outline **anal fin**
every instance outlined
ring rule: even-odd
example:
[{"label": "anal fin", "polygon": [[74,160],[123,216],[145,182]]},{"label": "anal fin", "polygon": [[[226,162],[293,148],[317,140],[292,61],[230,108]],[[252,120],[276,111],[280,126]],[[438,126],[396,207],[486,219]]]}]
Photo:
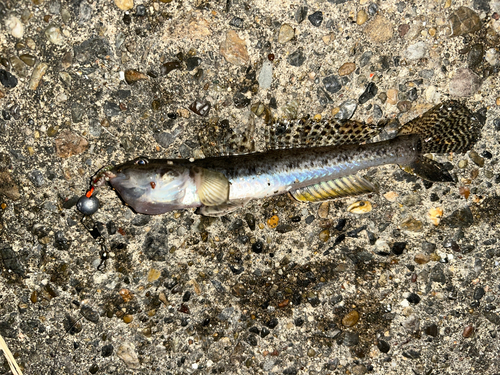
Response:
[{"label": "anal fin", "polygon": [[370,182],[363,178],[355,175],[348,176],[304,187],[290,192],[293,198],[299,201],[316,202],[345,197],[350,196],[354,196],[378,191],[378,189]]}]

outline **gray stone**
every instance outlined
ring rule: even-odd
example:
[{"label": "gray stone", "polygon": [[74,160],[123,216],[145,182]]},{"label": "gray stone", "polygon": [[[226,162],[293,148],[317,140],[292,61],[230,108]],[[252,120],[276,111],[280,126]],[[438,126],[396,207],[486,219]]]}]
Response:
[{"label": "gray stone", "polygon": [[305,62],[306,58],[302,46],[288,56],[288,63],[292,66],[299,67]]},{"label": "gray stone", "polygon": [[357,108],[357,102],[354,100],[347,100],[342,103],[339,107],[339,111],[334,117],[334,118],[339,119],[346,120],[351,118],[354,114]]},{"label": "gray stone", "polygon": [[456,71],[449,84],[449,91],[450,95],[460,97],[465,97],[472,96],[481,87],[482,81],[480,77],[476,75],[473,71],[467,68],[461,68]]},{"label": "gray stone", "polygon": [[329,93],[334,93],[338,92],[342,88],[342,84],[341,83],[336,75],[330,75],[332,76],[328,76],[323,79],[323,83],[325,87],[326,91],[331,92]]},{"label": "gray stone", "polygon": [[438,264],[432,268],[430,275],[430,281],[435,282],[437,282],[443,284],[446,282],[446,279],[444,271],[443,266],[442,264]]},{"label": "gray stone", "polygon": [[28,175],[29,179],[30,179],[34,186],[38,187],[42,187],[43,186],[45,181],[42,172],[39,170],[32,170]]}]

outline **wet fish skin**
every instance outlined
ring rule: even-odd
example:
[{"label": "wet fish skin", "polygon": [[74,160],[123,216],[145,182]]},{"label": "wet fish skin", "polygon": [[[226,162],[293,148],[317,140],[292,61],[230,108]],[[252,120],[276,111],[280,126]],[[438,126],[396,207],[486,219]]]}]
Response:
[{"label": "wet fish skin", "polygon": [[139,213],[159,214],[178,209],[200,207],[199,213],[211,216],[220,216],[246,204],[249,200],[262,198],[289,192],[298,200],[315,201],[329,199],[336,196],[354,195],[376,190],[371,183],[358,177],[354,178],[357,172],[373,167],[388,164],[398,164],[406,171],[431,181],[448,182],[454,180],[443,166],[423,156],[424,153],[467,152],[476,142],[484,123],[474,116],[467,108],[457,101],[448,101],[436,106],[419,117],[402,126],[395,138],[381,142],[287,149],[276,149],[258,153],[207,158],[193,161],[182,159],[157,159],[149,160],[142,158],[104,169],[95,179],[95,184],[100,184],[105,178],[116,189],[124,201]]},{"label": "wet fish skin", "polygon": [[158,214],[179,209],[204,206],[198,192],[200,186],[197,180],[200,173],[205,170],[220,172],[220,179],[226,179],[229,183],[229,195],[224,203],[247,201],[281,194],[320,182],[354,174],[359,171],[376,166],[388,164],[406,164],[414,160],[418,153],[419,136],[402,136],[392,140],[370,144],[333,146],[313,148],[273,150],[261,153],[209,158],[192,161],[181,159],[157,159],[149,160],[142,158],[119,165],[106,172],[110,183],[118,192],[124,201],[138,212],[148,214]]}]

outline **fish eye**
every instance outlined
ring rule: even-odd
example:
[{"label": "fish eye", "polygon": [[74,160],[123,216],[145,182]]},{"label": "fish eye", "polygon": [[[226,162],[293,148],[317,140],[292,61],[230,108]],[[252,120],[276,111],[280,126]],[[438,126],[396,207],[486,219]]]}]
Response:
[{"label": "fish eye", "polygon": [[140,165],[144,165],[148,164],[148,160],[144,158],[141,158],[137,160],[136,159],[135,164]]}]

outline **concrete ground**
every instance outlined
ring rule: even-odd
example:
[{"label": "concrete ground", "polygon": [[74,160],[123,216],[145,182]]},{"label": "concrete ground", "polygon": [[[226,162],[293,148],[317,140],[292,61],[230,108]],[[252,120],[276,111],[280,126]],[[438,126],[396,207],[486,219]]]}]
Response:
[{"label": "concrete ground", "polygon": [[[0,331],[23,374],[500,374],[499,183],[500,84],[499,80],[500,2],[494,0],[330,1],[78,0],[3,0],[0,5]],[[457,182],[430,184],[388,165],[365,172],[380,193],[315,204],[298,203],[285,195],[256,201],[221,218],[206,218],[186,209],[155,216],[135,214],[108,186],[97,189],[101,208],[88,219],[76,209],[77,199],[87,191],[92,176],[103,166],[145,156],[151,158],[200,158],[210,146],[223,149],[221,138],[209,132],[218,121],[227,120],[230,129],[242,134],[255,125],[255,149],[265,149],[265,118],[292,119],[306,116],[351,118],[368,124],[395,117],[404,123],[448,98],[459,100],[478,116],[487,116],[480,138],[471,153],[433,156],[448,167]],[[7,361],[0,356],[0,374],[11,373]],[[349,209],[357,200],[366,203],[360,211]]]}]

